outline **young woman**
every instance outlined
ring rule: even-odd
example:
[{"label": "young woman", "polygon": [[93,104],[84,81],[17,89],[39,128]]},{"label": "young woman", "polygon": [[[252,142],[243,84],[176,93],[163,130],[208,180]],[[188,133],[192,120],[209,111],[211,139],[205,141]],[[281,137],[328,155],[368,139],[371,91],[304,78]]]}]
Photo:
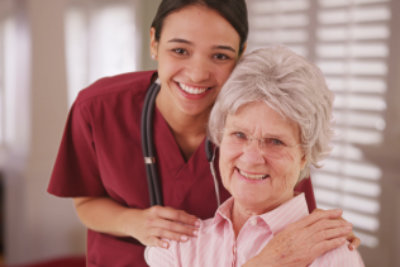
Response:
[{"label": "young woman", "polygon": [[[217,207],[213,181],[204,149],[207,121],[209,113],[218,93],[245,49],[248,30],[246,5],[244,0],[163,0],[159,7],[150,31],[152,57],[159,62],[157,71],[130,73],[99,80],[80,93],[71,109],[49,186],[48,191],[54,195],[73,198],[79,218],[88,227],[87,250],[87,266],[146,266],[143,257],[144,245],[168,247],[168,240],[184,241],[196,235],[198,219],[212,217]],[[162,88],[156,97],[154,116],[152,123],[154,130],[153,140],[156,151],[157,165],[164,206],[149,207],[149,196],[142,150],[141,128],[140,124],[146,91],[158,76]],[[280,244],[302,231],[310,232],[310,227],[323,235],[324,231],[338,231],[343,236],[342,226],[346,224],[337,219],[334,228],[330,222],[341,215],[334,211],[312,213],[306,220],[307,227],[301,227],[295,232],[282,235],[276,244]],[[320,240],[318,254],[337,246],[334,240]],[[286,248],[268,247],[265,251],[265,256],[272,251],[288,254]],[[220,186],[221,201],[230,195]]]}]

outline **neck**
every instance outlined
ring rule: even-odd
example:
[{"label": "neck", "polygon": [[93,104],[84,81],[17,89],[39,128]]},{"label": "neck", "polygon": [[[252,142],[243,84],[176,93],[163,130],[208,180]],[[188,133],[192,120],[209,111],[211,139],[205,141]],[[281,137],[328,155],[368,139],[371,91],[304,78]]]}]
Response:
[{"label": "neck", "polygon": [[232,217],[231,215],[235,236],[237,237],[241,229],[246,222],[250,217],[255,215],[259,213],[256,212],[251,210],[244,207],[243,207],[235,201],[234,202],[232,210]]},{"label": "neck", "polygon": [[235,232],[236,238],[239,233],[241,229],[246,222],[251,216],[263,214],[267,212],[271,211],[275,209],[281,205],[294,197],[294,192],[291,192],[289,196],[284,198],[278,199],[280,200],[274,203],[271,203],[267,206],[261,208],[257,207],[252,207],[241,205],[238,201],[234,201],[232,211],[232,217],[231,215],[234,230]]},{"label": "neck", "polygon": [[209,113],[196,116],[192,116],[184,114],[179,114],[179,112],[170,111],[166,112],[161,112],[161,113],[173,132],[178,135],[196,136],[200,135],[204,137],[206,130],[208,118]]},{"label": "neck", "polygon": [[182,113],[180,111],[163,105],[163,102],[157,97],[156,101],[156,105],[160,112],[163,116],[170,128],[181,151],[185,159],[188,160],[193,153],[198,147],[203,140],[206,134],[206,129],[208,120],[209,112],[207,112],[194,116]]}]

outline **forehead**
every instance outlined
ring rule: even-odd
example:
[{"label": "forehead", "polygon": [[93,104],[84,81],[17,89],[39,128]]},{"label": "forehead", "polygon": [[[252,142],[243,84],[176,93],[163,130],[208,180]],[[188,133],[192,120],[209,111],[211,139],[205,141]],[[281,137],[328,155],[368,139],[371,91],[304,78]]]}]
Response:
[{"label": "forehead", "polygon": [[229,128],[233,127],[242,129],[255,134],[280,136],[281,135],[296,137],[300,136],[299,135],[299,129],[298,124],[288,118],[283,117],[282,115],[263,102],[254,102],[243,105],[233,114],[229,114],[227,117],[225,127]]},{"label": "forehead", "polygon": [[232,25],[220,14],[216,11],[205,6],[199,5],[190,5],[171,13],[166,17],[163,23],[163,27],[161,33],[161,38],[170,38],[172,34],[174,38],[179,38],[190,39],[196,37],[214,40],[216,42],[235,42],[239,46],[240,39],[239,35]]}]

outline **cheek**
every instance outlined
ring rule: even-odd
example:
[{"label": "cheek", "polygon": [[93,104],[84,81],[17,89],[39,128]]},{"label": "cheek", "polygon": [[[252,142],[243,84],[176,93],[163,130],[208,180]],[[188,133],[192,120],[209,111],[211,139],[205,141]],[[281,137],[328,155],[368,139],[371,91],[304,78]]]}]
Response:
[{"label": "cheek", "polygon": [[157,70],[158,68],[159,75],[168,76],[172,73],[176,72],[181,66],[180,62],[171,56],[167,53],[161,53],[163,54],[159,54],[157,60]]},{"label": "cheek", "polygon": [[298,180],[302,166],[302,162],[300,156],[295,153],[287,153],[278,159],[270,160],[271,169],[275,175],[275,177],[279,177],[281,184],[290,187],[294,187]]},{"label": "cheek", "polygon": [[286,151],[286,152],[279,156],[280,157],[274,160],[277,162],[279,163],[277,164],[285,165],[285,164],[290,166],[291,165],[301,166],[302,162],[302,153],[296,150],[289,150],[291,151]]},{"label": "cheek", "polygon": [[220,171],[221,178],[224,185],[228,190],[230,182],[234,169],[235,164],[235,160],[238,156],[238,152],[233,149],[230,149],[229,146],[225,146],[224,142],[222,140],[220,147],[219,167]]},{"label": "cheek", "polygon": [[217,78],[219,81],[221,85],[223,85],[229,77],[231,73],[236,65],[236,62],[235,62],[230,65],[225,66],[222,68],[217,68],[216,75],[219,78]]},{"label": "cheek", "polygon": [[165,82],[169,75],[169,70],[167,67],[166,69],[164,63],[164,59],[160,58],[157,63],[157,68],[158,76],[162,83]]}]

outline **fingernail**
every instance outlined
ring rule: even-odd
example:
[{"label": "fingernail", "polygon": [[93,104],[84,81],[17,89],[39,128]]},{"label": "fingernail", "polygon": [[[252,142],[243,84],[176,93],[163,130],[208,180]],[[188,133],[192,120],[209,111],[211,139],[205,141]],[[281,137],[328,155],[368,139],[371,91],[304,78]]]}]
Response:
[{"label": "fingernail", "polygon": [[180,238],[180,240],[184,242],[188,240],[188,237],[186,235],[182,235]]},{"label": "fingernail", "polygon": [[196,227],[200,227],[200,220],[196,220],[195,225]]},{"label": "fingernail", "polygon": [[198,235],[198,231],[196,230],[194,230],[193,233],[194,236],[197,236]]},{"label": "fingernail", "polygon": [[354,250],[354,246],[353,245],[349,245],[349,248],[351,251]]}]

